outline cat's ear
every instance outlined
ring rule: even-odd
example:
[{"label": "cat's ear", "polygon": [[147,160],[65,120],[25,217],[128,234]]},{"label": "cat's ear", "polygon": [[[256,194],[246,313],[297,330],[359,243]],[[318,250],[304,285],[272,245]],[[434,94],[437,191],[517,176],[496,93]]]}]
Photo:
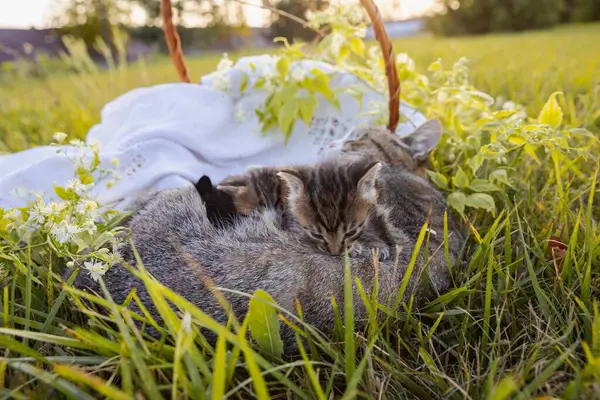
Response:
[{"label": "cat's ear", "polygon": [[291,200],[295,200],[302,196],[304,192],[304,183],[298,170],[291,168],[287,168],[283,169],[280,169],[277,175],[280,179],[284,181],[288,188],[288,198]]},{"label": "cat's ear", "polygon": [[377,199],[377,195],[376,182],[377,175],[382,166],[381,162],[375,162],[377,163],[370,164],[363,175],[360,179],[357,186],[360,195],[362,199],[368,202],[375,203]]},{"label": "cat's ear", "polygon": [[439,142],[442,134],[442,127],[440,121],[435,119],[426,122],[417,128],[409,135],[400,139],[409,147],[412,157],[418,160],[422,160],[426,159]]},{"label": "cat's ear", "polygon": [[233,186],[225,184],[226,185],[218,184],[217,189],[231,196],[234,200],[238,199],[243,196],[244,196],[247,191],[247,190],[246,186]]},{"label": "cat's ear", "polygon": [[204,175],[198,181],[195,185],[196,188],[200,195],[203,196],[207,195],[207,194],[212,192],[213,188],[211,180],[208,176]]}]

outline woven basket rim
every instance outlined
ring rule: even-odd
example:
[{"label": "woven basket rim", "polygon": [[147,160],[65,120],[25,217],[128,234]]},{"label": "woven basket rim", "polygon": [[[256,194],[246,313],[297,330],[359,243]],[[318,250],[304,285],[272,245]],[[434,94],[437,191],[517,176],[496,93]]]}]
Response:
[{"label": "woven basket rim", "polygon": [[[396,66],[396,58],[392,43],[387,34],[381,13],[373,0],[359,0],[370,18],[375,36],[383,56],[388,87],[389,100],[388,104],[389,112],[389,118],[387,127],[390,132],[395,132],[400,118],[400,105],[401,85]],[[165,36],[171,59],[179,76],[180,81],[190,84],[190,80],[184,60],[180,37],[173,23],[171,0],[161,0],[161,11],[163,23],[163,29]]]}]

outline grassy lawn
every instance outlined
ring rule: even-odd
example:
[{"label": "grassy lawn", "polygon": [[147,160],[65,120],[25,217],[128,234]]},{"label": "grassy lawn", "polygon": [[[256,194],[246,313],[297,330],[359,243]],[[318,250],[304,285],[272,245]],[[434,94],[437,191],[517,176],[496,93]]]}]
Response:
[{"label": "grassy lawn", "polygon": [[[478,88],[494,96],[501,96],[526,105],[530,114],[536,115],[552,92],[559,90],[566,94],[565,115],[570,126],[592,126],[599,116],[600,98],[600,25],[572,25],[548,31],[519,34],[492,35],[472,38],[437,38],[425,36],[396,41],[396,53],[405,52],[415,59],[419,68],[423,69],[440,57],[447,67],[463,55],[471,61],[473,80]],[[133,88],[178,81],[169,59],[163,58],[151,62],[132,65],[123,70],[82,75],[61,76],[42,81],[34,80],[0,83],[0,151],[17,151],[33,145],[46,143],[56,130],[83,137],[91,126],[99,121],[101,108],[109,101]],[[198,81],[202,75],[214,70],[220,57],[219,53],[210,53],[201,57],[187,58],[187,66],[193,81]],[[242,55],[257,54],[257,51],[248,50],[231,56],[236,58]]]},{"label": "grassy lawn", "polygon": [[[451,191],[482,196],[471,184],[500,172],[509,177],[489,190],[496,205],[495,213],[469,208],[462,225],[468,238],[464,264],[452,270],[453,289],[426,304],[403,303],[400,311],[379,305],[370,311],[365,331],[354,333],[352,317],[337,321],[333,338],[322,339],[306,330],[309,345],[300,360],[264,359],[248,347],[243,334],[235,336],[220,326],[221,340],[213,347],[190,332],[174,313],[166,313],[172,338],[159,342],[142,337],[129,314],[105,298],[85,297],[112,310],[108,317],[80,303],[85,296],[57,286],[47,268],[58,263],[57,257],[44,242],[33,250],[0,224],[0,261],[14,263],[20,272],[0,288],[0,397],[33,398],[92,398],[89,393],[111,399],[210,398],[252,398],[264,390],[278,398],[329,399],[337,398],[424,399],[600,399],[600,193],[597,181],[599,141],[572,128],[586,127],[597,136],[600,131],[600,25],[567,26],[548,31],[467,38],[418,37],[396,41],[396,51],[408,53],[422,70],[440,57],[447,68],[460,57],[469,57],[475,86],[487,93],[524,104],[530,116],[537,116],[553,91],[563,91],[558,98],[564,114],[563,125],[520,124],[505,141],[515,144],[503,155],[510,161],[498,161],[495,154],[475,168],[469,163],[492,140],[488,131],[458,127],[452,140],[443,141],[433,154],[433,166]],[[0,153],[48,143],[57,130],[81,137],[99,120],[102,105],[133,88],[177,81],[174,70],[167,57],[110,71],[2,83],[0,87]],[[192,313],[195,321],[207,321],[202,313],[148,278],[154,299],[166,306],[167,299]],[[186,60],[193,80],[214,69],[221,55],[214,53]],[[340,310],[352,311],[352,303],[336,298]],[[438,114],[455,112],[441,103]],[[72,312],[76,302],[87,314]],[[562,242],[554,253],[548,244]],[[532,139],[545,144],[527,147]],[[458,170],[467,182],[459,183]]]}]

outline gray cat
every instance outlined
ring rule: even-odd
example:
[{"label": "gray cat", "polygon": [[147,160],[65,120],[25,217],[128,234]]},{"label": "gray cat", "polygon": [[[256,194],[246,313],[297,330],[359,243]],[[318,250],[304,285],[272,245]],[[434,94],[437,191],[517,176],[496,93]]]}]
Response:
[{"label": "gray cat", "polygon": [[[215,226],[207,219],[205,206],[194,187],[159,192],[140,200],[128,224],[132,231],[134,244],[148,272],[160,282],[180,294],[222,323],[226,322],[227,316],[205,283],[207,277],[218,287],[251,294],[258,289],[266,290],[280,306],[289,311],[295,310],[296,299],[301,303],[305,321],[326,334],[334,328],[334,313],[331,303],[331,295],[341,304],[344,291],[344,257],[315,251],[314,245],[296,233],[282,230],[277,221],[277,213],[272,210],[261,210],[228,226]],[[446,290],[450,285],[449,270],[442,247],[444,237],[443,216],[446,205],[443,195],[414,171],[420,163],[391,162],[387,161],[377,174],[378,200],[394,227],[397,250],[393,256],[378,264],[380,303],[387,304],[394,300],[410,260],[415,242],[423,223],[430,217],[430,228],[427,273],[429,283],[437,293]],[[143,304],[154,317],[160,320],[144,285],[123,267],[114,266],[105,275],[106,286],[116,302],[123,302],[132,289],[136,290]],[[399,147],[391,146],[412,160],[429,153],[439,139],[439,132],[431,131],[431,123],[427,128],[416,132]],[[366,255],[350,259],[352,274],[358,278],[367,292],[371,291],[375,275],[373,256]],[[449,217],[449,242],[451,263],[455,261],[462,245],[462,239],[455,222]],[[236,316],[243,318],[248,308],[248,297],[224,292]],[[422,293],[421,279],[424,268],[423,258],[420,254],[406,293]],[[75,287],[99,292],[98,285],[82,270],[75,281]],[[355,286],[354,303],[357,328],[361,328],[367,314]],[[293,332],[284,325],[281,333],[287,352],[294,352],[296,344]],[[357,139],[363,148],[373,135],[372,129]],[[125,260],[133,262],[133,251],[128,246],[121,250]],[[392,143],[399,140],[386,132]]]}]

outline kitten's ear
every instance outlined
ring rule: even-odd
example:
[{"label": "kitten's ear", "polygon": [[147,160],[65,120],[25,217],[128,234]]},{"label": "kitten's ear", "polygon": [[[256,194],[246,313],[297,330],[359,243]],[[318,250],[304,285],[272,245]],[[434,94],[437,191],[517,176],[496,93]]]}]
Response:
[{"label": "kitten's ear", "polygon": [[370,165],[359,181],[357,187],[362,199],[368,202],[375,203],[377,199],[377,195],[376,182],[377,175],[382,166],[383,165],[379,162]]},{"label": "kitten's ear", "polygon": [[437,145],[441,139],[442,131],[442,127],[440,121],[435,119],[426,122],[417,128],[409,135],[401,139],[410,149],[412,157],[418,160],[423,160],[428,157],[430,153]]},{"label": "kitten's ear", "polygon": [[204,175],[198,181],[195,185],[196,188],[200,195],[203,196],[207,195],[207,194],[212,192],[213,188],[213,186],[211,180],[208,176]]},{"label": "kitten's ear", "polygon": [[243,196],[244,196],[248,189],[244,186],[235,186],[218,184],[217,189],[231,196],[234,200],[238,199]]},{"label": "kitten's ear", "polygon": [[288,197],[290,200],[294,200],[298,198],[303,194],[304,190],[304,183],[299,173],[296,169],[288,168],[280,169],[277,176],[285,182],[289,190]]}]

